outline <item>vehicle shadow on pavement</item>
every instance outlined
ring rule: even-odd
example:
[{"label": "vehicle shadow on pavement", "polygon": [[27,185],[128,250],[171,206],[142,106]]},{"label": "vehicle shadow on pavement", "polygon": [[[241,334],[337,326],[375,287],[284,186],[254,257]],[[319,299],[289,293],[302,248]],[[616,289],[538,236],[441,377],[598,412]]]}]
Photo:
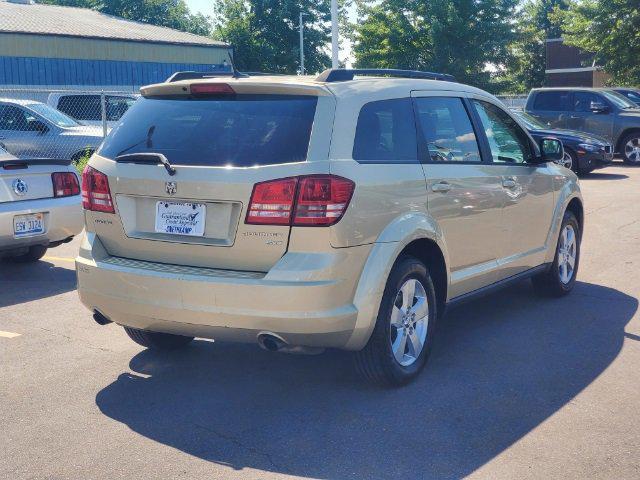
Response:
[{"label": "vehicle shadow on pavement", "polygon": [[622,174],[613,173],[595,172],[591,172],[587,174],[583,174],[580,178],[581,181],[586,180],[620,180],[629,179],[628,175]]},{"label": "vehicle shadow on pavement", "polygon": [[527,282],[452,310],[439,325],[438,336],[429,365],[415,383],[400,389],[381,389],[365,384],[352,372],[349,353],[329,352],[313,358],[263,352],[253,345],[220,345],[199,341],[180,353],[164,354],[143,351],[130,360],[131,373],[124,373],[98,393],[95,401],[102,413],[148,438],[196,457],[240,470],[246,468],[316,478],[460,478],[481,467],[567,404],[609,366],[621,349],[625,326],[638,309],[638,300],[610,288],[579,282],[572,295],[559,299],[542,299],[533,295]]},{"label": "vehicle shadow on pavement", "polygon": [[58,295],[76,289],[76,274],[74,269],[58,267],[51,263],[44,261],[40,261],[29,264],[12,263],[7,261],[0,261],[0,308]]}]

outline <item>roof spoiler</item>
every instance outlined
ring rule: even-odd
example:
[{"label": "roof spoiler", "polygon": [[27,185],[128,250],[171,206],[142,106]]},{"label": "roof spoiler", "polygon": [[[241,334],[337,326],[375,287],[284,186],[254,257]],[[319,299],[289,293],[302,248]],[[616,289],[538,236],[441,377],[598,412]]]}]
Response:
[{"label": "roof spoiler", "polygon": [[363,76],[386,76],[398,78],[423,79],[456,82],[456,78],[452,75],[432,72],[409,70],[393,69],[327,69],[320,74],[315,80],[319,82],[327,82],[327,83],[348,81],[353,80],[356,75]]}]

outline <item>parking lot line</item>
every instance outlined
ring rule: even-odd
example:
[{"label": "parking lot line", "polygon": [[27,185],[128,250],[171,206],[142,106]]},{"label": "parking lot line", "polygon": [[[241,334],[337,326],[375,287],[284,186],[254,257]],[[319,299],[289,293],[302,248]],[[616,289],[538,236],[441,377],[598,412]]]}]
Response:
[{"label": "parking lot line", "polygon": [[66,257],[46,256],[42,258],[44,259],[43,260],[57,261],[74,262],[75,260],[74,258]]},{"label": "parking lot line", "polygon": [[9,339],[21,336],[21,334],[17,333],[4,331],[0,331],[0,337],[5,338],[9,338]]}]

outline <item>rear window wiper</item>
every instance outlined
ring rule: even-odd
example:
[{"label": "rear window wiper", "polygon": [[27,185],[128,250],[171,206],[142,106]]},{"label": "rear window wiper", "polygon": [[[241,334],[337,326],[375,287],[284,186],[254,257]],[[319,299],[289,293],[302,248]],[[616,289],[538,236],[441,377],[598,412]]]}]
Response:
[{"label": "rear window wiper", "polygon": [[119,155],[115,159],[115,161],[121,163],[153,164],[162,164],[170,175],[171,176],[175,175],[177,171],[163,154],[159,153],[134,153],[130,154]]}]

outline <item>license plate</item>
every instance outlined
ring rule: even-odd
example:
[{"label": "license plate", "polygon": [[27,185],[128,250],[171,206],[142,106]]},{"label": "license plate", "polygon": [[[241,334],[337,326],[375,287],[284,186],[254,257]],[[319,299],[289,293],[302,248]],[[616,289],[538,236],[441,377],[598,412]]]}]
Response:
[{"label": "license plate", "polygon": [[155,232],[159,233],[175,235],[200,236],[204,236],[205,225],[206,207],[204,204],[190,203],[164,202],[158,201],[156,205]]},{"label": "license plate", "polygon": [[44,233],[44,216],[41,212],[36,214],[20,215],[14,217],[14,233],[15,237],[21,237],[37,235]]}]

